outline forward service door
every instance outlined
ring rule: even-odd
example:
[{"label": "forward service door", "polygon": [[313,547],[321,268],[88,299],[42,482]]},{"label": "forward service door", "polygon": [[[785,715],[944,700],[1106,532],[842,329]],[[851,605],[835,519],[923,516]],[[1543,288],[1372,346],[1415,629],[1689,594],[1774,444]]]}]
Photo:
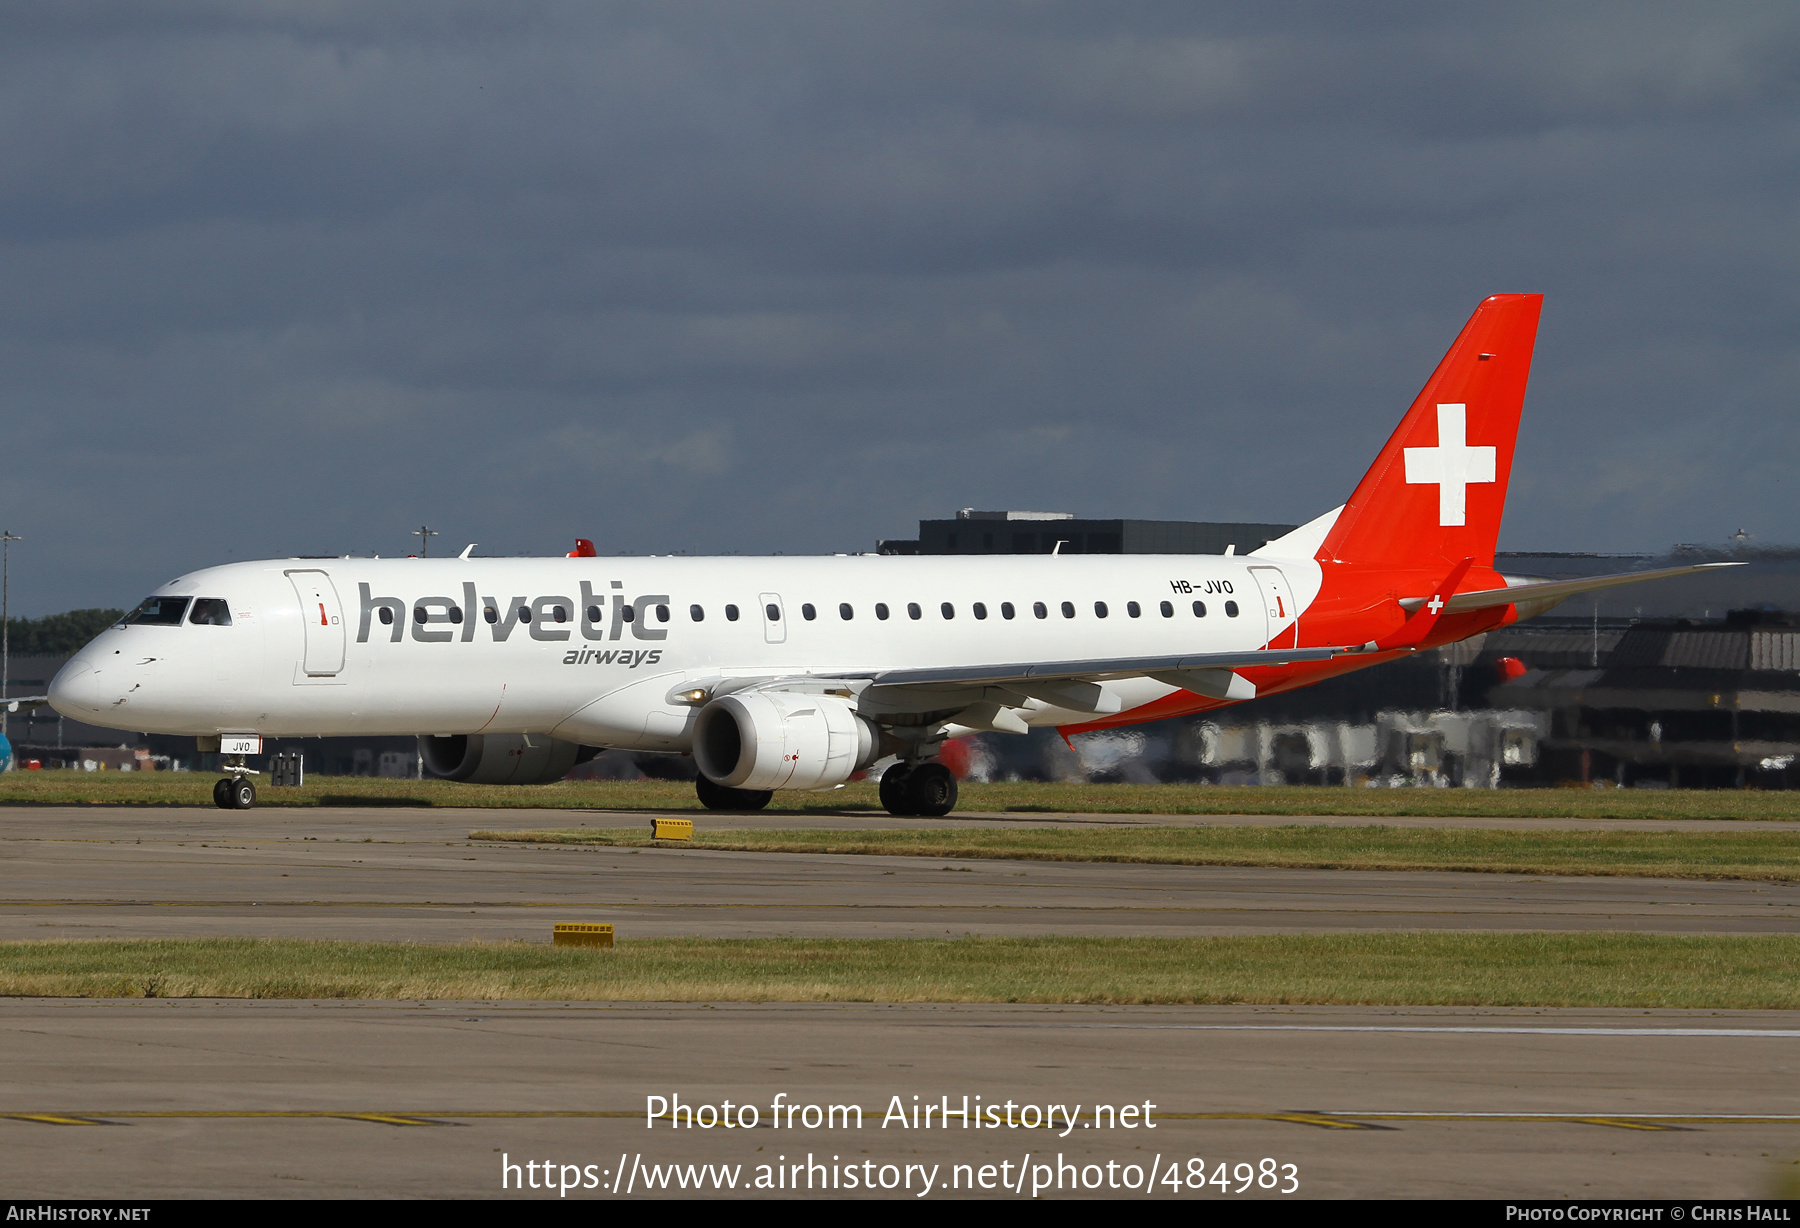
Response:
[{"label": "forward service door", "polygon": [[1276,567],[1252,567],[1250,571],[1259,588],[1266,621],[1266,642],[1270,647],[1287,648],[1298,646],[1298,615],[1291,589],[1283,573]]},{"label": "forward service door", "polygon": [[286,573],[298,596],[304,636],[302,669],[295,682],[311,679],[333,679],[343,669],[346,651],[346,633],[339,596],[329,576],[323,570],[294,570]]}]

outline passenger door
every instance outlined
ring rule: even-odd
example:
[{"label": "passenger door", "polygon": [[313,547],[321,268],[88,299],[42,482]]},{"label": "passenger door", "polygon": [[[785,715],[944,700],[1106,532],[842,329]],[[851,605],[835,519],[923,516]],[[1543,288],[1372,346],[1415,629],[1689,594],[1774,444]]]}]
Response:
[{"label": "passenger door", "polygon": [[312,679],[333,680],[344,667],[346,649],[346,633],[338,594],[327,573],[321,570],[295,570],[286,572],[299,600],[304,637],[302,669],[295,679],[297,684]]}]

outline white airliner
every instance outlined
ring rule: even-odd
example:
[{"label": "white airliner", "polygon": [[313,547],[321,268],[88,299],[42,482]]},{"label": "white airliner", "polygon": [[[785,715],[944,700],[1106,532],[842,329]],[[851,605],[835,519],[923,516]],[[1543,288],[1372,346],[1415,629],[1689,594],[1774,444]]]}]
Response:
[{"label": "white airliner", "polygon": [[[1299,686],[1504,626],[1583,591],[1703,570],[1718,563],[1552,583],[1498,575],[1494,554],[1541,304],[1537,295],[1498,295],[1482,302],[1346,504],[1247,555],[892,557],[433,559],[298,559],[231,564],[190,573],[165,586],[69,661],[48,690],[57,712],[103,726],[198,737],[202,750],[257,745],[254,736],[419,735],[425,765],[449,780],[530,783],[556,779],[600,747],[693,753],[700,797],[709,808],[759,808],[775,789],[825,790],[890,754],[899,760],[881,777],[881,800],[893,814],[946,814],[956,803],[955,777],[932,758],[946,737],[1049,726],[1072,733],[1192,713]],[[241,757],[214,793],[221,807],[254,804]]]}]

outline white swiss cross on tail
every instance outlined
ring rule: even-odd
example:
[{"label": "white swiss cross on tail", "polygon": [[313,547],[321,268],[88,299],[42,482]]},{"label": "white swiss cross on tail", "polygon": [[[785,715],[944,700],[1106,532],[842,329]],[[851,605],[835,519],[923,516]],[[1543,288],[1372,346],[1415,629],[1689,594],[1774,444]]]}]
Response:
[{"label": "white swiss cross on tail", "polygon": [[1466,524],[1466,487],[1474,483],[1492,483],[1496,481],[1496,449],[1490,446],[1470,447],[1466,446],[1466,406],[1462,404],[1437,404],[1438,445],[1434,447],[1411,447],[1404,449],[1405,479],[1408,484],[1437,484],[1439,488],[1439,526],[1461,526]]}]

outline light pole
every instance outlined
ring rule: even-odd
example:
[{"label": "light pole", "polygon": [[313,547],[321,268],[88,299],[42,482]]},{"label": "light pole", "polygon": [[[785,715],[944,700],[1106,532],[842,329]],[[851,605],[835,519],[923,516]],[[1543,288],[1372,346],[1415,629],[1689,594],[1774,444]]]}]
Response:
[{"label": "light pole", "polygon": [[10,559],[10,543],[24,540],[7,530],[0,530],[0,739],[7,735],[7,711],[4,701],[9,699],[10,679],[9,563]]},{"label": "light pole", "polygon": [[429,537],[438,535],[437,531],[429,529],[427,525],[422,525],[420,529],[412,531],[412,535],[421,536],[421,557],[428,557],[428,545]]}]

